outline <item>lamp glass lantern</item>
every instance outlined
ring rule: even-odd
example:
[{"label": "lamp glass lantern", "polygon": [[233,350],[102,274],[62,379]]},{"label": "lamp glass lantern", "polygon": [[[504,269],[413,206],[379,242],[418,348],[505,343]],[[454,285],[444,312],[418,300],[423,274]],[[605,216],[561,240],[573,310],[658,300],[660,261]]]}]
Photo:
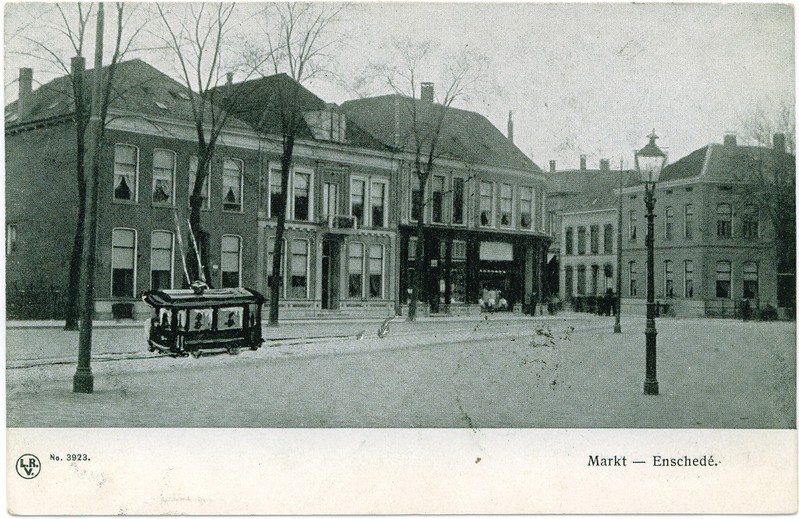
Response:
[{"label": "lamp glass lantern", "polygon": [[658,137],[653,130],[652,134],[649,137],[651,141],[635,154],[636,162],[636,168],[639,172],[642,182],[649,185],[658,182],[660,174],[666,161],[666,154],[656,145],[655,141]]}]

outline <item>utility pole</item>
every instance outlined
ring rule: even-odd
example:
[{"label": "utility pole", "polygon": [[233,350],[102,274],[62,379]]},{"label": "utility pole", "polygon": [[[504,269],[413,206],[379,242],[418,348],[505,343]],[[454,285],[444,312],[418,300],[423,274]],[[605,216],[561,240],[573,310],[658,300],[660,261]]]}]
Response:
[{"label": "utility pole", "polygon": [[623,223],[622,214],[623,163],[623,158],[620,159],[619,184],[618,215],[617,224],[617,241],[616,254],[617,258],[616,275],[616,299],[614,333],[621,333],[620,316],[622,283],[621,279],[622,261],[622,227]]},{"label": "utility pole", "polygon": [[91,176],[86,192],[87,199],[86,212],[88,223],[84,239],[84,249],[86,256],[85,264],[84,291],[82,301],[79,341],[78,364],[73,380],[73,393],[92,393],[94,379],[91,368],[92,329],[93,325],[97,229],[97,213],[99,170],[98,157],[100,146],[100,136],[102,127],[101,112],[103,71],[102,65],[104,17],[104,5],[101,1],[98,5],[96,31],[95,60],[93,75],[92,103],[88,128],[88,137],[86,151],[86,163]]}]

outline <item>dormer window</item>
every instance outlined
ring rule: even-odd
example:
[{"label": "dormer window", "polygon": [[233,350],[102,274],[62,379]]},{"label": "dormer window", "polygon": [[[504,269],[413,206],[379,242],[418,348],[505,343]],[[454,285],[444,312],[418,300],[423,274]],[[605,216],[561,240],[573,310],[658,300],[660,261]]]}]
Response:
[{"label": "dormer window", "polygon": [[311,131],[314,139],[319,140],[341,143],[346,142],[346,115],[330,110],[315,111],[305,112],[304,117],[306,123]]}]

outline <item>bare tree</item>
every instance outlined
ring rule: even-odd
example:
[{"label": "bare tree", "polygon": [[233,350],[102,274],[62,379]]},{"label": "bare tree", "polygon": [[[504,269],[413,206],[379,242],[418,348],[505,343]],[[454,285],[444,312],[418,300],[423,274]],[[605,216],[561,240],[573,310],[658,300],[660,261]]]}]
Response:
[{"label": "bare tree", "polygon": [[152,35],[161,39],[167,52],[174,60],[182,80],[189,90],[193,121],[197,139],[197,157],[195,181],[191,189],[189,223],[198,243],[190,242],[190,250],[186,252],[189,275],[193,280],[202,279],[208,286],[212,286],[208,252],[208,235],[203,229],[201,222],[201,209],[203,205],[203,190],[210,171],[210,164],[220,136],[229,119],[229,111],[223,108],[221,94],[218,88],[224,81],[226,74],[235,72],[239,67],[234,63],[235,53],[230,48],[230,43],[235,40],[233,15],[235,10],[235,3],[192,3],[188,4],[155,4],[161,29]]},{"label": "bare tree", "polygon": [[[792,104],[782,103],[773,112],[757,106],[741,118],[742,137],[755,147],[748,152],[744,166],[735,175],[744,188],[737,191],[736,202],[738,212],[745,215],[746,211],[754,209],[757,215],[764,216],[773,229],[778,272],[782,276],[795,277],[796,247],[796,227],[795,112]],[[794,279],[790,278],[780,283],[794,287]],[[785,299],[794,299],[789,293]]]},{"label": "bare tree", "polygon": [[[78,192],[77,219],[69,268],[65,313],[65,330],[77,330],[80,287],[84,250],[87,192],[85,167],[86,147],[86,135],[93,98],[88,96],[84,81],[85,65],[84,53],[89,35],[87,31],[90,19],[95,13],[93,4],[56,4],[52,8],[53,12],[41,17],[45,30],[37,32],[51,37],[40,37],[20,36],[26,45],[18,54],[43,64],[47,72],[63,75],[68,81],[54,84],[56,91],[61,84],[65,89],[53,93],[71,98],[74,107],[75,135],[75,151],[74,162]],[[146,22],[134,21],[137,6],[126,7],[124,3],[116,3],[115,41],[113,55],[106,70],[93,72],[102,74],[104,95],[99,108],[102,119],[101,133],[107,122],[108,107],[112,100],[114,69],[132,49]],[[71,62],[63,57],[67,52],[73,56]]]},{"label": "bare tree", "polygon": [[[386,62],[369,64],[366,72],[359,80],[359,87],[368,89],[376,83],[388,88],[399,97],[404,117],[409,121],[409,125],[399,125],[406,130],[399,137],[398,146],[412,153],[412,175],[419,181],[418,193],[412,201],[413,212],[418,215],[416,222],[416,234],[415,267],[412,272],[410,281],[411,291],[409,304],[408,319],[413,322],[416,318],[418,299],[422,289],[422,273],[425,265],[424,254],[424,216],[427,203],[426,186],[437,161],[442,155],[441,138],[447,126],[447,117],[453,104],[467,99],[472,94],[476,93],[485,78],[488,62],[484,55],[469,51],[445,57],[435,56],[437,47],[432,40],[418,41],[407,40],[393,40]],[[436,75],[438,88],[433,100],[416,99],[417,92],[421,92],[422,82],[424,74]]]},{"label": "bare tree", "polygon": [[275,118],[278,122],[282,143],[281,166],[281,190],[277,208],[273,208],[277,216],[277,225],[272,265],[273,274],[270,289],[269,325],[277,326],[279,318],[279,304],[283,247],[287,206],[289,177],[293,162],[294,146],[304,119],[304,107],[302,101],[302,84],[329,70],[331,59],[330,51],[340,40],[335,31],[335,25],[345,5],[340,4],[289,3],[269,5],[256,16],[261,31],[246,45],[245,60],[251,68],[258,70],[262,76],[285,73],[292,81],[275,81],[273,93],[275,99],[266,105],[260,119]]}]

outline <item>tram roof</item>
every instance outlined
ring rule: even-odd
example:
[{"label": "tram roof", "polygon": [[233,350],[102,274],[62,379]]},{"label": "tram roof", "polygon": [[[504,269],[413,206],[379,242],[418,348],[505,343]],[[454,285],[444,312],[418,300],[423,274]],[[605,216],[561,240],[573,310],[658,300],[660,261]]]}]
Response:
[{"label": "tram roof", "polygon": [[154,307],[172,306],[177,307],[196,307],[211,306],[215,307],[249,303],[262,303],[266,300],[260,293],[254,290],[243,288],[224,288],[220,289],[206,289],[200,294],[190,289],[158,290],[146,292],[143,296],[144,301]]}]

